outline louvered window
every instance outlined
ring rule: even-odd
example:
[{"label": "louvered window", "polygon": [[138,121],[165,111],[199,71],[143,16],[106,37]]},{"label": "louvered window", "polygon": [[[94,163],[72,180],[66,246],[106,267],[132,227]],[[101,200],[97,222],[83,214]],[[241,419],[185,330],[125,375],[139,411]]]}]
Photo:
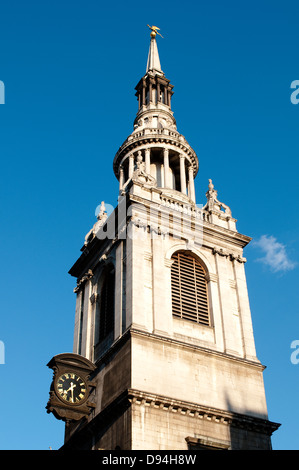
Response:
[{"label": "louvered window", "polygon": [[210,324],[207,289],[207,283],[205,277],[205,271],[197,259],[189,254],[182,252],[177,252],[171,257],[174,261],[171,268],[172,307],[172,311],[174,316],[191,321],[208,325]]}]

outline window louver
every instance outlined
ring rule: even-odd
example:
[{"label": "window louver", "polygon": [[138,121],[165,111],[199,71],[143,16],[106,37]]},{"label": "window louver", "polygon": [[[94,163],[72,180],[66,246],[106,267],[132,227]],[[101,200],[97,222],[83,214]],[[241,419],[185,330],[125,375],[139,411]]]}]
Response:
[{"label": "window louver", "polygon": [[171,257],[174,261],[171,268],[172,307],[173,315],[191,321],[208,325],[210,324],[207,293],[207,285],[204,270],[198,261],[192,256],[181,252],[177,252]]}]

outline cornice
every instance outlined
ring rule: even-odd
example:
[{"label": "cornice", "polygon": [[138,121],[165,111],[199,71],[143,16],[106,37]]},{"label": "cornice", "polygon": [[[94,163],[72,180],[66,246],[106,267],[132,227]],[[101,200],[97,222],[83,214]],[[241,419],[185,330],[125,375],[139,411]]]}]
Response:
[{"label": "cornice", "polygon": [[103,352],[101,356],[96,359],[96,365],[99,370],[103,364],[107,364],[114,355],[122,348],[124,344],[132,338],[146,338],[152,341],[166,343],[173,346],[188,349],[194,352],[200,352],[203,354],[210,356],[217,357],[221,360],[228,360],[235,363],[242,364],[247,367],[251,367],[260,370],[262,373],[266,367],[258,361],[254,361],[223,352],[211,349],[198,345],[185,342],[169,336],[164,336],[135,328],[130,326],[111,346],[107,351]]},{"label": "cornice", "polygon": [[[211,249],[215,247],[215,241],[217,241],[236,245],[241,248],[244,248],[252,239],[251,237],[242,234],[238,232],[215,224],[204,219],[204,216],[197,216],[196,206],[193,207],[193,205],[184,201],[175,200],[175,196],[173,199],[177,204],[185,205],[190,208],[190,212],[189,216],[192,217],[192,221],[201,225],[203,232],[203,245]],[[154,210],[154,205],[157,205],[157,211],[167,211],[167,207],[161,203],[135,195],[129,195],[130,201],[142,204],[147,208]],[[179,216],[183,214],[183,210],[177,211],[174,207],[173,212],[174,216],[177,212]],[[163,190],[156,188],[154,190],[160,193],[162,200],[164,196]],[[206,215],[206,210],[198,210],[199,215],[200,214]],[[211,244],[207,243],[211,236]]]},{"label": "cornice", "polygon": [[[245,262],[247,260],[239,255],[241,253],[235,253],[233,247],[241,248],[242,249],[250,242],[252,238],[235,231],[216,225],[206,220],[202,220],[206,211],[197,209],[195,205],[186,201],[180,200],[173,197],[179,207],[182,206],[182,211],[174,210],[172,215],[180,217],[184,208],[189,208],[190,212],[189,216],[194,224],[194,231],[192,230],[189,235],[185,230],[182,239],[186,240],[195,236],[193,232],[197,230],[196,225],[198,224],[203,233],[201,244],[202,247],[210,249],[222,256],[228,256],[241,262]],[[81,249],[82,253],[68,273],[78,278],[83,276],[87,273],[88,269],[94,269],[100,255],[109,253],[113,246],[122,238],[122,234],[118,232],[118,224],[115,224],[115,233],[113,238],[97,237],[95,236]],[[123,232],[129,223],[147,228],[161,235],[166,235],[175,236],[175,228],[170,230],[170,227],[163,227],[163,219],[161,224],[149,224],[147,220],[143,220],[142,214],[136,218],[128,217],[121,226]],[[136,202],[153,211],[155,206],[157,211],[167,212],[167,207],[161,203],[135,195],[130,194],[128,197],[128,204]],[[151,188],[151,190],[160,194],[163,200],[164,195],[163,191],[158,188]],[[101,229],[105,229],[108,219]],[[227,245],[231,245],[232,249],[228,249]],[[222,243],[226,248],[221,248]]]},{"label": "cornice", "polygon": [[[233,231],[206,221],[204,221],[203,225],[204,235],[212,237],[212,242],[215,246],[215,240],[217,240],[236,244],[242,248],[244,248],[252,239],[251,237],[242,234],[236,231]],[[208,247],[211,248],[211,246]]]},{"label": "cornice", "polygon": [[215,350],[205,347],[185,342],[177,339],[170,336],[164,336],[146,331],[136,329],[132,326],[129,330],[131,338],[138,337],[145,337],[153,341],[167,343],[171,345],[185,349],[189,349],[195,352],[200,352],[206,355],[211,356],[217,357],[221,360],[228,360],[232,362],[236,362],[240,364],[258,369],[262,372],[266,367],[259,362],[240,357],[224,352]]},{"label": "cornice", "polygon": [[121,146],[114,157],[113,168],[115,175],[118,176],[119,166],[124,156],[126,156],[129,152],[136,151],[138,148],[158,144],[163,145],[172,146],[174,150],[182,151],[189,157],[194,169],[194,178],[198,171],[198,159],[195,152],[185,139],[178,131],[166,129],[143,129],[139,132],[133,133],[129,136]]},{"label": "cornice", "polygon": [[228,411],[193,403],[134,389],[128,389],[128,399],[131,404],[151,407],[166,412],[190,417],[224,425],[232,426],[252,431],[263,433],[270,436],[281,425],[278,423],[272,422],[266,419],[234,412]]},{"label": "cornice", "polygon": [[191,419],[201,420],[222,426],[226,426],[235,427],[249,431],[258,432],[270,436],[279,428],[280,424],[261,418],[219,409],[176,399],[143,391],[136,389],[131,388],[124,390],[103,409],[99,414],[89,421],[83,421],[80,428],[66,439],[64,444],[60,450],[74,450],[79,448],[84,444],[88,444],[91,440],[91,436],[100,428],[104,428],[127,409],[133,406],[145,406],[157,409],[163,413],[172,413],[177,415],[186,416]]}]

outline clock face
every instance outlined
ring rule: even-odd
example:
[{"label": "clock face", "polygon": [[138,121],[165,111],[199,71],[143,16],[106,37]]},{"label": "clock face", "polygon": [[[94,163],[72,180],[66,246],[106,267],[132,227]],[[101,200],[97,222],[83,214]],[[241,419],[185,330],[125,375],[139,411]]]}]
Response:
[{"label": "clock face", "polygon": [[60,376],[57,380],[56,385],[56,389],[60,398],[64,401],[69,404],[78,404],[82,402],[87,396],[87,387],[85,382],[80,376],[75,373],[71,372],[66,372]]}]

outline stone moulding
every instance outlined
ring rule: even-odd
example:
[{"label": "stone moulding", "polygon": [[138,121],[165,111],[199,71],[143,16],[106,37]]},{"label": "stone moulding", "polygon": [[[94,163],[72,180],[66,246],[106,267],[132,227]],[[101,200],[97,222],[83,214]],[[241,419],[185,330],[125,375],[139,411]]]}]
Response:
[{"label": "stone moulding", "polygon": [[[113,167],[115,175],[118,176],[119,165],[121,164],[122,158],[132,151],[136,151],[139,149],[154,145],[162,145],[167,144],[167,146],[172,146],[176,150],[181,149],[189,158],[194,170],[194,176],[196,176],[198,169],[198,160],[195,152],[187,142],[186,139],[177,132],[169,131],[169,133],[162,133],[160,129],[152,129],[150,135],[144,130],[135,135],[130,135],[125,141],[119,149],[114,158]],[[166,132],[167,130],[162,129]]]},{"label": "stone moulding", "polygon": [[213,255],[217,254],[220,256],[228,258],[232,261],[235,260],[239,262],[240,263],[245,263],[247,260],[239,254],[231,253],[221,248],[219,250],[217,247],[213,247],[212,250]]},{"label": "stone moulding", "polygon": [[214,422],[215,423],[232,426],[252,431],[264,433],[270,436],[280,425],[279,423],[275,423],[268,420],[252,416],[245,415],[238,413],[225,411],[217,409],[166,397],[148,393],[134,389],[128,389],[128,399],[131,404],[147,406],[171,413],[175,413],[188,416],[196,419],[200,419]]},{"label": "stone moulding", "polygon": [[137,329],[131,325],[127,329],[113,344],[110,349],[102,354],[96,361],[96,366],[99,368],[108,361],[109,363],[110,358],[122,348],[124,344],[132,338],[146,338],[151,341],[162,342],[173,346],[200,352],[203,354],[211,355],[220,359],[230,360],[248,366],[250,366],[261,371],[265,370],[265,366],[258,361],[254,361],[244,358],[231,355],[222,351],[212,350],[199,345],[187,343],[176,338],[159,335],[157,333],[153,333],[146,331]]},{"label": "stone moulding", "polygon": [[185,342],[173,337],[160,335],[161,334],[153,333],[148,331],[140,330],[131,326],[130,326],[124,334],[124,335],[129,334],[131,338],[145,337],[151,341],[162,342],[166,344],[172,345],[179,348],[187,349],[200,352],[205,355],[217,357],[220,359],[229,360],[235,363],[243,364],[254,368],[263,371],[266,367],[258,361],[255,361],[245,358],[233,355],[223,351],[210,349],[203,346],[189,343]]}]

